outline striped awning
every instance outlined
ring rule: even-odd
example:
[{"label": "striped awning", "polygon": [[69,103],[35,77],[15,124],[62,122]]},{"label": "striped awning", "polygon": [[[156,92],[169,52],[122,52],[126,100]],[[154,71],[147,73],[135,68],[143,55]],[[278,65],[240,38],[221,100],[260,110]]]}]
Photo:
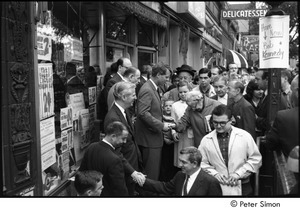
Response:
[{"label": "striped awning", "polygon": [[243,67],[244,68],[248,68],[248,63],[244,56],[236,51],[228,49],[225,50],[227,50],[226,55],[227,64],[229,64],[233,62],[237,64],[239,68]]}]

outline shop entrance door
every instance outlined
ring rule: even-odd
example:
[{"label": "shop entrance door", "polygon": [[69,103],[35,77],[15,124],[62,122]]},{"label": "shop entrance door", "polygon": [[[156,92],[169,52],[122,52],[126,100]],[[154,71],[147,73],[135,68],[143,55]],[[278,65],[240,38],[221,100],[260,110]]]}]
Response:
[{"label": "shop entrance door", "polygon": [[141,70],[143,65],[149,65],[153,63],[154,59],[153,60],[154,54],[154,52],[148,51],[139,51],[138,54],[138,66],[139,70]]}]

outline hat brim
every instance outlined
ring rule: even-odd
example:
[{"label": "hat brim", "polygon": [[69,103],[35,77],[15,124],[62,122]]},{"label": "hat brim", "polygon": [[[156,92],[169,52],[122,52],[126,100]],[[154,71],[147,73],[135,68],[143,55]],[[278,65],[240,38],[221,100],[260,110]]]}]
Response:
[{"label": "hat brim", "polygon": [[176,68],[177,71],[175,72],[178,74],[181,72],[186,72],[191,74],[193,78],[194,75],[194,72],[197,72],[194,70],[188,70],[184,69]]}]

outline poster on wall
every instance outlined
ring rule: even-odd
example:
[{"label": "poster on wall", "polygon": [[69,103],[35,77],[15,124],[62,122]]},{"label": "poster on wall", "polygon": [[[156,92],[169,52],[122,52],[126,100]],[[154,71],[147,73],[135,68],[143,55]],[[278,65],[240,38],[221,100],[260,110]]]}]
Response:
[{"label": "poster on wall", "polygon": [[61,130],[66,130],[64,129],[69,128],[73,126],[72,111],[72,107],[68,106],[70,107],[62,108],[61,107],[60,116],[60,122]]},{"label": "poster on wall", "polygon": [[56,162],[56,149],[55,145],[56,141],[55,138],[55,134],[54,117],[53,117],[40,121],[40,133],[41,139],[40,137],[41,143],[41,158],[42,172]]},{"label": "poster on wall", "polygon": [[37,48],[38,60],[42,60],[51,61],[52,51],[52,40],[51,36],[41,35],[43,34],[38,33],[37,38]]},{"label": "poster on wall", "polygon": [[89,105],[95,104],[96,102],[96,86],[92,87],[89,87],[88,91],[89,97]]},{"label": "poster on wall", "polygon": [[41,120],[49,117],[54,115],[54,100],[53,79],[53,74],[52,63],[39,63],[38,66],[38,70],[39,90],[39,95],[40,109],[39,107],[40,114],[40,118]]},{"label": "poster on wall", "polygon": [[274,16],[264,17],[259,19],[259,68],[289,68],[289,15],[284,15],[282,16]]}]

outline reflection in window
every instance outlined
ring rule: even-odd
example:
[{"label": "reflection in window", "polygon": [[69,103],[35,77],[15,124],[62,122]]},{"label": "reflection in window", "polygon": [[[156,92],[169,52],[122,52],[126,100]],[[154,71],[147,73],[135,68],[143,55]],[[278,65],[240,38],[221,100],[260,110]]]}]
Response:
[{"label": "reflection in window", "polygon": [[126,21],[129,19],[126,19],[122,22],[111,19],[108,19],[106,23],[106,38],[107,38],[120,41],[129,43],[129,24],[128,26],[129,21]]}]

